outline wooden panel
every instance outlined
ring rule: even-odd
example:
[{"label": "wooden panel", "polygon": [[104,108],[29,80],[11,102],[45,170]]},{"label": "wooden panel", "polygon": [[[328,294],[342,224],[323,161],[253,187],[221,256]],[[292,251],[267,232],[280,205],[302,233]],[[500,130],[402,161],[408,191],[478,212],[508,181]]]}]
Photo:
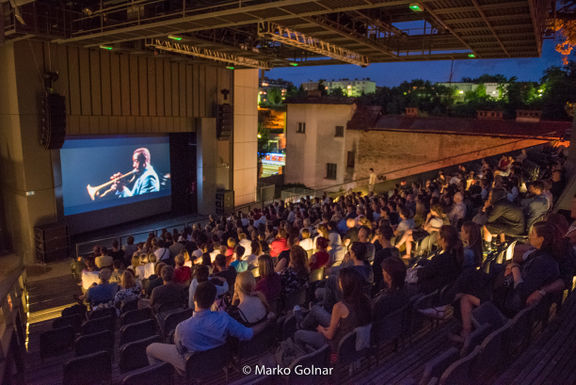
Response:
[{"label": "wooden panel", "polygon": [[114,54],[110,54],[110,64],[111,86],[112,115],[117,116],[122,115],[122,105],[121,84],[120,61],[120,55]]},{"label": "wooden panel", "polygon": [[90,81],[92,96],[91,94],[92,110],[92,115],[102,115],[101,83],[100,56],[99,50],[89,50],[90,60],[90,71],[91,83]]},{"label": "wooden panel", "polygon": [[129,66],[130,94],[131,116],[136,116],[140,115],[139,102],[139,76],[138,58],[134,55],[129,55]]},{"label": "wooden panel", "polygon": [[157,116],[165,116],[164,101],[164,62],[162,59],[158,59],[155,61],[156,65],[156,98],[157,112]]},{"label": "wooden panel", "polygon": [[108,51],[100,53],[101,94],[102,102],[102,114],[106,116],[112,115],[112,99],[111,76],[110,59],[112,55]]},{"label": "wooden panel", "polygon": [[206,88],[206,66],[198,66],[199,71],[198,72],[198,89],[201,91],[198,95],[198,111],[201,117],[209,116],[206,113],[206,93],[207,95]]},{"label": "wooden panel", "polygon": [[154,57],[150,57],[146,58],[147,62],[147,69],[148,73],[147,75],[147,79],[148,101],[147,99],[148,107],[148,116],[156,116],[157,112],[156,97],[156,61]]},{"label": "wooden panel", "polygon": [[131,95],[130,84],[130,66],[129,59],[128,55],[120,55],[120,63],[121,85],[121,95],[122,111],[122,115],[127,116],[131,115],[131,106],[130,99]]},{"label": "wooden panel", "polygon": [[164,89],[164,116],[171,116],[172,112],[172,95],[171,88],[172,90],[171,75],[171,66],[169,61],[164,60],[164,69],[163,73]]},{"label": "wooden panel", "polygon": [[219,92],[218,85],[217,69],[213,66],[206,66],[205,91],[205,116],[215,116],[215,104],[218,103],[218,96]]},{"label": "wooden panel", "polygon": [[179,92],[179,63],[173,62],[171,65],[171,90],[172,116],[181,116],[179,111],[180,107]]},{"label": "wooden panel", "polygon": [[178,116],[182,117],[186,115],[187,108],[186,101],[186,85],[187,87],[186,78],[186,63],[179,63],[178,67],[179,71],[178,81],[179,91],[179,101],[180,103]]},{"label": "wooden panel", "polygon": [[66,46],[58,45],[50,45],[51,49],[51,59],[53,63],[53,69],[59,73],[59,80],[54,83],[54,87],[57,92],[65,97],[66,109],[67,113],[70,113],[71,109],[71,104],[69,86],[68,59],[68,49]]},{"label": "wooden panel", "polygon": [[138,79],[139,87],[140,116],[148,116],[148,81],[147,83],[148,76],[147,61],[146,57],[138,57],[139,75],[139,81]]},{"label": "wooden panel", "polygon": [[194,117],[194,104],[195,100],[193,96],[194,92],[193,81],[193,65],[185,65],[185,82],[186,104],[186,117]]},{"label": "wooden panel", "polygon": [[91,92],[90,87],[91,87],[90,72],[90,63],[89,50],[83,49],[79,49],[79,66],[73,69],[80,72],[80,84],[81,106],[82,115],[87,116],[92,114]]},{"label": "wooden panel", "polygon": [[194,105],[195,117],[204,117],[201,112],[200,106],[201,104],[200,100],[202,96],[202,91],[200,90],[201,84],[200,76],[202,67],[199,65],[194,65],[194,98],[195,100]]},{"label": "wooden panel", "polygon": [[70,94],[70,109],[69,114],[74,115],[80,115],[82,112],[81,105],[80,84],[79,71],[79,67],[78,48],[74,47],[69,47],[68,50],[69,86]]}]

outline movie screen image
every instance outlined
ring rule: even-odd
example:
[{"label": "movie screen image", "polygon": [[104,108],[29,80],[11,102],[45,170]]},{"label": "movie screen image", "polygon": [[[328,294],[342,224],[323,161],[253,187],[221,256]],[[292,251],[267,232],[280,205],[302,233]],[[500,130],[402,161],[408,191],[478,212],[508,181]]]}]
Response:
[{"label": "movie screen image", "polygon": [[73,215],[136,202],[170,196],[171,192],[169,137],[115,137],[87,138],[83,137],[66,140],[60,152],[62,183],[62,196],[65,215]]}]

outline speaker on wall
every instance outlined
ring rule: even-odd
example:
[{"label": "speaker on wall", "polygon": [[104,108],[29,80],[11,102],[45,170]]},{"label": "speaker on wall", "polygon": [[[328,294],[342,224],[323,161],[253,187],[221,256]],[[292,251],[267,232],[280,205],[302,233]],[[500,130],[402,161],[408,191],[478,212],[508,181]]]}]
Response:
[{"label": "speaker on wall", "polygon": [[228,140],[232,136],[233,128],[233,106],[228,103],[218,104],[217,117],[217,136],[218,140]]},{"label": "speaker on wall", "polygon": [[64,96],[54,93],[45,93],[42,100],[41,129],[41,145],[46,149],[60,149],[64,142],[66,134],[66,113],[65,100]]}]

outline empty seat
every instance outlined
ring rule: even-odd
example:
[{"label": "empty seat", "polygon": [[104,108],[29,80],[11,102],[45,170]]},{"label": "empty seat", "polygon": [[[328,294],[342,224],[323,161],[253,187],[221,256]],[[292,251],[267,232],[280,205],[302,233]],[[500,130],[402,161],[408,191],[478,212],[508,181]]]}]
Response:
[{"label": "empty seat", "polygon": [[136,310],[138,309],[138,302],[140,302],[136,299],[137,300],[132,300],[127,302],[123,302],[120,308],[120,314],[123,314],[129,311]]},{"label": "empty seat", "polygon": [[524,347],[529,343],[531,337],[532,319],[532,314],[536,305],[524,309],[514,316],[514,317],[510,322],[510,338],[508,347],[509,351],[508,353],[513,355],[521,352]]},{"label": "empty seat", "polygon": [[104,309],[99,309],[89,312],[87,318],[90,320],[98,318],[108,317],[109,316],[114,318],[115,320],[116,316],[116,309],[114,308],[102,308]]},{"label": "empty seat", "polygon": [[112,332],[108,330],[103,331],[91,334],[83,335],[77,338],[74,345],[75,356],[81,356],[101,351],[106,351],[113,355],[114,341],[114,336]]},{"label": "empty seat", "polygon": [[316,384],[322,382],[326,379],[326,376],[314,376],[316,375],[303,376],[296,373],[295,369],[298,365],[303,368],[330,368],[330,346],[326,343],[325,345],[311,353],[305,355],[298,358],[291,363],[289,367],[290,369],[289,383],[292,384],[304,385],[311,384]]},{"label": "empty seat", "polygon": [[187,382],[198,381],[209,378],[213,379],[218,374],[224,372],[226,375],[226,383],[227,381],[227,369],[231,359],[231,352],[230,347],[227,343],[219,347],[206,351],[195,353],[189,357],[186,363],[186,374]]},{"label": "empty seat", "polygon": [[42,360],[48,357],[62,354],[70,350],[74,342],[75,333],[73,328],[70,325],[65,327],[51,330],[45,332],[40,335],[40,355]]},{"label": "empty seat", "polygon": [[378,320],[374,320],[372,330],[372,338],[371,336],[372,345],[376,348],[374,351],[377,358],[379,358],[378,349],[386,343],[393,341],[397,348],[399,340],[405,328],[404,323],[408,309],[407,305],[387,315],[383,318]]},{"label": "empty seat", "polygon": [[113,331],[115,325],[114,318],[110,316],[105,317],[97,318],[84,322],[81,328],[81,334],[85,335],[86,334],[91,334],[102,331],[108,330]]},{"label": "empty seat", "polygon": [[120,345],[124,345],[124,344],[142,339],[153,336],[157,334],[157,329],[155,320],[150,319],[130,324],[123,326],[120,330]]},{"label": "empty seat", "polygon": [[64,316],[54,319],[51,326],[55,329],[70,326],[73,328],[76,333],[80,333],[82,322],[83,316],[79,313],[75,313],[77,314],[73,314],[66,316]]},{"label": "empty seat", "polygon": [[507,353],[508,351],[507,345],[510,337],[511,325],[512,324],[509,323],[494,331],[484,339],[481,345],[481,352],[478,358],[478,367],[479,375],[486,376],[490,373],[498,372],[506,364],[509,357]]},{"label": "empty seat", "polygon": [[77,304],[66,308],[61,311],[61,316],[63,317],[78,314],[80,314],[82,318],[84,318],[87,310],[86,306],[82,304]]},{"label": "empty seat", "polygon": [[120,320],[120,326],[122,326],[133,323],[142,321],[153,318],[152,312],[150,308],[144,308],[137,310],[130,310],[122,314]]},{"label": "empty seat", "polygon": [[119,350],[119,360],[118,365],[121,373],[128,371],[137,369],[148,365],[148,361],[146,353],[146,349],[148,345],[154,342],[161,342],[160,336],[156,335],[154,336],[145,338],[122,345]]},{"label": "empty seat", "polygon": [[74,358],[68,361],[64,364],[63,377],[63,385],[85,385],[100,384],[104,382],[110,383],[111,379],[111,357],[109,352],[102,351],[99,352]]},{"label": "empty seat", "polygon": [[165,362],[158,364],[144,367],[130,372],[123,376],[120,382],[121,385],[171,385],[173,381],[174,367],[170,364]]},{"label": "empty seat", "polygon": [[459,353],[458,348],[452,347],[426,363],[424,367],[424,371],[421,379],[419,383],[421,385],[427,385],[433,377],[439,378],[449,366],[459,358]]}]

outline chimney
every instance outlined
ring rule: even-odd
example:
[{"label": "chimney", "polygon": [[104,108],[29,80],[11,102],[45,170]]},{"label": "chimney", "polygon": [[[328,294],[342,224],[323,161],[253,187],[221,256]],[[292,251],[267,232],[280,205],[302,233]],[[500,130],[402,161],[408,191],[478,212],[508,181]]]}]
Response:
[{"label": "chimney", "polygon": [[480,120],[502,120],[503,118],[503,111],[487,110],[489,111],[483,110],[477,110],[477,119]]},{"label": "chimney", "polygon": [[541,118],[542,112],[541,110],[516,110],[516,122],[522,122],[535,123],[540,122]]}]

